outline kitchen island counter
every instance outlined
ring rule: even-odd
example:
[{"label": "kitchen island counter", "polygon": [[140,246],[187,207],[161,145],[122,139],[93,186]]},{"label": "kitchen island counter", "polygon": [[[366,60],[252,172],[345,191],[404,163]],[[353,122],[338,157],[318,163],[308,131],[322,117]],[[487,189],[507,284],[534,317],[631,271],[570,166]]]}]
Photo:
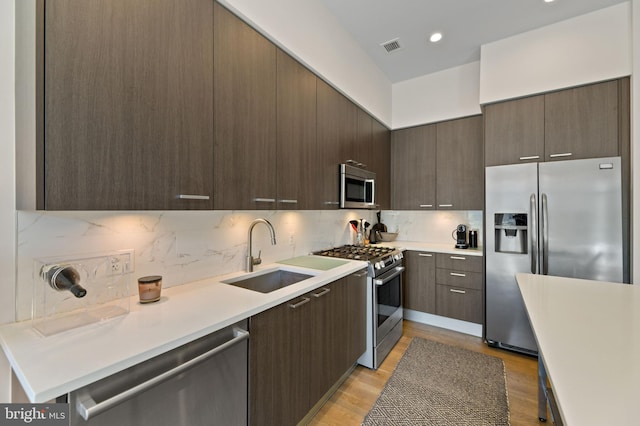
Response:
[{"label": "kitchen island counter", "polygon": [[634,285],[611,283],[519,273],[516,277],[559,410],[560,415],[565,425],[624,425],[637,424],[640,414],[640,294],[640,288]]},{"label": "kitchen island counter", "polygon": [[158,302],[140,305],[137,295],[130,297],[131,311],[126,315],[45,337],[36,332],[29,320],[0,326],[0,344],[6,355],[29,400],[35,403],[48,401],[228,326],[367,267],[367,262],[342,260],[339,266],[326,270],[305,268],[282,264],[266,265],[256,268],[254,273],[279,268],[311,275],[311,278],[269,293],[260,293],[220,282],[240,276],[246,272],[239,272],[163,289],[161,298]]}]

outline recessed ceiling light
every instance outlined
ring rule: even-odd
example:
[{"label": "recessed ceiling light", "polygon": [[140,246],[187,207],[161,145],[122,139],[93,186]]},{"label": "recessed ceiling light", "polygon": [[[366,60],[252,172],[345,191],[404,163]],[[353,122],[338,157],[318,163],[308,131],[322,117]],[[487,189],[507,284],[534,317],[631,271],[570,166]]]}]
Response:
[{"label": "recessed ceiling light", "polygon": [[434,32],[436,33],[431,34],[430,39],[431,42],[435,43],[441,40],[442,38],[442,33],[438,32]]},{"label": "recessed ceiling light", "polygon": [[544,0],[545,3],[551,3],[555,1],[556,0]]}]

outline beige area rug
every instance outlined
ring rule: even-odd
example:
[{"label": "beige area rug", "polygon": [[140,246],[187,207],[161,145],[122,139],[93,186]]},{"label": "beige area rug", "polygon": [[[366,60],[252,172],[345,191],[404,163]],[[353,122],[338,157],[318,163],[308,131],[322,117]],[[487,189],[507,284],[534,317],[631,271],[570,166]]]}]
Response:
[{"label": "beige area rug", "polygon": [[436,425],[440,426],[483,425],[509,425],[510,421],[504,362],[498,358],[420,338],[413,338],[409,346],[373,407],[364,420],[364,425]]}]

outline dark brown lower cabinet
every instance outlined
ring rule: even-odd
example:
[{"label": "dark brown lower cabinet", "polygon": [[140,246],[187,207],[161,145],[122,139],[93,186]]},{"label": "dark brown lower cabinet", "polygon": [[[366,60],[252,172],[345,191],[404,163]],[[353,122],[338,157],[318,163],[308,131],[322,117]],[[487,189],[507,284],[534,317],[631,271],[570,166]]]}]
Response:
[{"label": "dark brown lower cabinet", "polygon": [[435,280],[436,284],[435,294],[436,298],[436,314],[442,316],[453,318],[475,323],[482,323],[483,315],[483,299],[482,295],[483,285],[483,276],[482,272],[483,258],[479,256],[473,256],[454,254],[437,253],[436,260]]},{"label": "dark brown lower cabinet", "polygon": [[436,287],[436,302],[438,315],[458,319],[475,323],[482,323],[482,296],[481,291],[462,287],[454,287],[438,284]]},{"label": "dark brown lower cabinet", "polygon": [[436,294],[435,273],[436,269],[435,264],[436,260],[434,253],[415,251],[407,251],[404,253],[405,263],[404,290],[403,304],[405,308],[417,311],[436,314]]},{"label": "dark brown lower cabinet", "polygon": [[296,425],[331,388],[354,364],[365,349],[366,305],[366,270],[346,277],[256,315],[250,318],[249,381],[249,421],[251,425]]}]

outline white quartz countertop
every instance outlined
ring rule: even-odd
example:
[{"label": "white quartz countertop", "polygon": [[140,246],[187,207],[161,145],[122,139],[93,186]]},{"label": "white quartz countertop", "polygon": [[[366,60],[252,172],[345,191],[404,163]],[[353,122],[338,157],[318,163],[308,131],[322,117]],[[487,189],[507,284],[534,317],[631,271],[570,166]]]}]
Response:
[{"label": "white quartz countertop", "polygon": [[211,278],[162,290],[161,301],[149,304],[139,304],[137,295],[131,297],[131,311],[126,315],[45,337],[36,332],[29,321],[18,322],[0,327],[0,344],[31,402],[44,402],[74,390],[230,325],[364,268],[365,262],[343,260],[344,264],[328,270],[314,269],[276,263],[255,268],[257,272],[279,268],[308,274],[314,277],[272,292],[264,294],[222,283],[220,282],[246,273],[240,272]]},{"label": "white quartz countertop", "polygon": [[637,425],[640,418],[640,286],[526,274],[517,274],[516,278],[532,325],[563,420],[566,425]]},{"label": "white quartz countertop", "polygon": [[427,251],[431,252],[461,255],[476,256],[483,256],[483,251],[482,247],[471,249],[455,249],[455,242],[452,240],[451,244],[434,243],[411,241],[396,241],[391,242],[381,242],[380,245],[395,247],[404,250]]}]

